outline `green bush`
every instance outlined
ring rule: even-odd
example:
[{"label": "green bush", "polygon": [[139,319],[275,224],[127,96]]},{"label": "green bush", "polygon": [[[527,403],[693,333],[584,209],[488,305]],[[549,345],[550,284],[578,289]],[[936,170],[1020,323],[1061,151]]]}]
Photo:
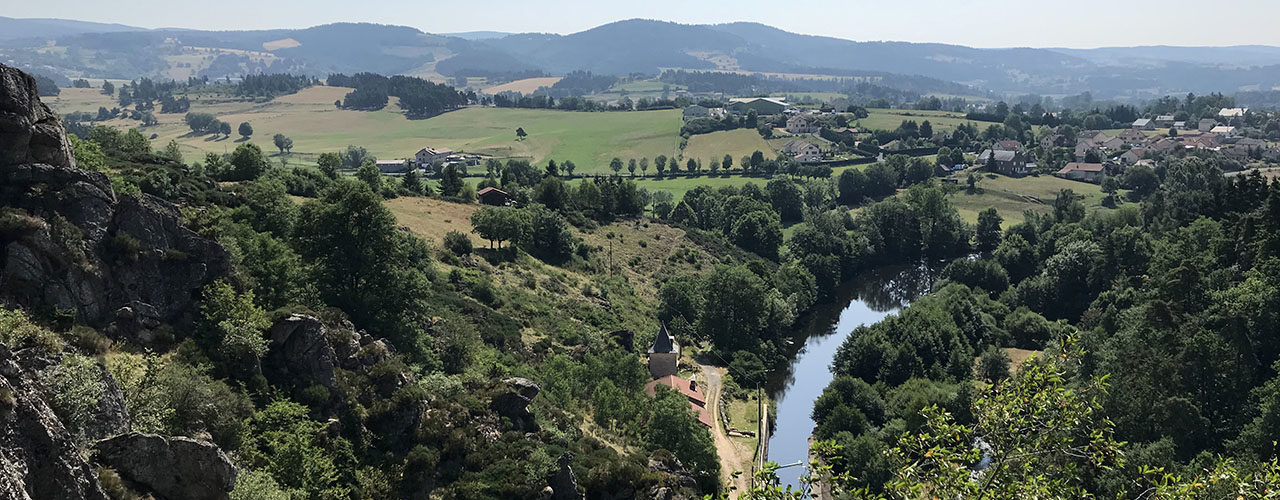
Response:
[{"label": "green bush", "polygon": [[23,312],[19,311],[0,308],[0,342],[12,350],[33,346],[46,353],[54,353],[62,350],[62,344],[57,334],[32,322]]},{"label": "green bush", "polygon": [[0,207],[0,241],[12,241],[39,230],[45,227],[45,223],[42,219],[32,216],[25,210],[5,207]]},{"label": "green bush", "polygon": [[93,417],[94,411],[99,407],[99,402],[105,391],[99,366],[94,359],[79,355],[68,355],[57,365],[52,366],[41,372],[41,378],[47,391],[51,405],[65,427],[74,435],[83,440],[85,427]]},{"label": "green bush", "polygon": [[469,237],[458,231],[450,231],[443,237],[443,244],[446,249],[455,254],[460,256],[470,254],[473,250],[473,246]]}]

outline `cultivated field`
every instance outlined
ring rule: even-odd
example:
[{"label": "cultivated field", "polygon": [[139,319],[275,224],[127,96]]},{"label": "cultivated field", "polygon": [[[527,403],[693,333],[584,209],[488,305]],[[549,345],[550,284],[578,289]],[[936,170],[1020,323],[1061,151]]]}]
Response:
[{"label": "cultivated field", "polygon": [[868,109],[869,117],[853,121],[852,127],[891,130],[898,128],[904,120],[914,120],[918,124],[925,120],[929,121],[935,131],[950,130],[963,123],[970,123],[983,129],[988,123],[965,120],[964,114],[940,111],[907,110],[897,109],[880,109]]},{"label": "cultivated field", "polygon": [[[501,108],[467,108],[424,120],[407,120],[397,107],[395,97],[384,110],[372,112],[337,109],[333,103],[349,92],[348,88],[317,86],[263,103],[198,98],[190,110],[213,113],[236,129],[240,122],[249,122],[255,131],[250,141],[269,151],[276,151],[271,136],[280,132],[294,140],[295,164],[311,164],[318,153],[341,150],[348,144],[364,146],[380,159],[406,158],[427,145],[505,158],[520,157],[540,163],[550,159],[575,161],[579,173],[607,172],[610,158],[652,157],[677,152],[681,119],[679,110],[614,113],[593,113]],[[170,140],[177,140],[189,162],[199,159],[209,152],[223,153],[232,151],[241,140],[237,137],[193,136],[183,121],[184,114],[157,114],[160,124],[143,131],[156,134],[155,147],[163,147]],[[110,107],[112,100],[89,89],[67,89],[54,106],[59,113],[83,110],[95,113],[99,105]],[[137,120],[113,120],[105,124],[125,128],[138,126]],[[530,136],[518,141],[515,130],[521,126]]]},{"label": "cultivated field", "polygon": [[1085,197],[1082,201],[1088,211],[1108,210],[1100,204],[1104,196],[1098,185],[1064,179],[1046,175],[1018,178],[1013,178],[995,174],[982,174],[976,193],[969,193],[964,187],[963,176],[961,182],[962,189],[948,198],[967,222],[976,223],[979,212],[990,207],[996,208],[1004,220],[1005,227],[1021,222],[1025,210],[1043,213],[1051,213],[1057,194],[1063,189],[1071,189],[1075,194]]},{"label": "cultivated field", "polygon": [[691,136],[683,153],[685,159],[692,158],[704,161],[704,167],[713,158],[719,160],[726,154],[732,155],[735,167],[740,167],[739,163],[742,157],[751,155],[755,151],[761,151],[768,159],[774,156],[773,149],[759,134],[755,129],[735,129]]},{"label": "cultivated field", "polygon": [[484,93],[493,94],[509,91],[525,94],[530,94],[542,87],[550,87],[559,81],[561,77],[545,77],[541,78],[533,78],[518,80],[490,87],[484,89]]}]

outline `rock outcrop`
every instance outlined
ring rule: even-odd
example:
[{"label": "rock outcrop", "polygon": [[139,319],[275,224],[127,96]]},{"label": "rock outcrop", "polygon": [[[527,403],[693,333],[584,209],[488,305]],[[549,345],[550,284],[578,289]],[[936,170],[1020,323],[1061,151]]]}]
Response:
[{"label": "rock outcrop", "polygon": [[550,479],[549,485],[552,489],[552,494],[550,498],[553,500],[583,500],[584,496],[579,490],[576,478],[571,467],[571,463],[573,456],[571,453],[566,452],[557,460],[557,470]]},{"label": "rock outcrop", "polygon": [[[274,383],[285,386],[302,387],[318,384],[332,391],[337,389],[337,370],[342,369],[367,375],[373,366],[382,361],[392,358],[395,351],[386,340],[356,332],[350,322],[331,329],[316,317],[302,314],[293,314],[274,323],[269,332],[270,343],[268,353],[263,363],[265,376]],[[413,381],[412,373],[404,372],[387,378],[378,389],[381,394],[389,395],[401,387]]]},{"label": "rock outcrop", "polygon": [[117,436],[98,442],[95,447],[99,461],[115,470],[121,477],[164,500],[226,500],[235,485],[237,472],[226,455],[214,444],[183,437],[166,437],[150,434],[130,433]]},{"label": "rock outcrop", "polygon": [[81,458],[74,440],[42,397],[35,371],[20,366],[15,355],[0,345],[0,498],[20,500],[69,499],[106,500],[106,496],[99,485],[95,471]]},{"label": "rock outcrop", "polygon": [[150,329],[162,323],[183,323],[190,318],[199,289],[229,271],[229,256],[220,245],[183,227],[176,206],[153,196],[117,196],[105,174],[76,169],[73,151],[56,116],[38,99],[33,78],[11,67],[0,65],[0,207],[7,209],[0,216],[14,222],[0,236],[0,304],[76,311],[80,319],[113,335],[144,343],[150,341]]},{"label": "rock outcrop", "polygon": [[540,391],[540,387],[532,381],[524,378],[513,377],[502,380],[502,383],[507,387],[506,391],[499,394],[492,399],[490,406],[497,414],[510,419],[516,428],[525,431],[536,431],[538,427],[534,419],[534,415],[527,409],[528,406]]}]

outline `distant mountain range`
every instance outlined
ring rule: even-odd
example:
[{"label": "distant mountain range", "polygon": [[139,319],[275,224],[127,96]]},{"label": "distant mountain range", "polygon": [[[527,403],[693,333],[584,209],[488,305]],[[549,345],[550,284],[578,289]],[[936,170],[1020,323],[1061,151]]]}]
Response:
[{"label": "distant mountain range", "polygon": [[[487,31],[434,35],[408,27],[342,23],[299,29],[242,31],[148,30],[126,26],[53,19],[0,19],[0,60],[39,71],[73,77],[206,76],[217,77],[260,71],[290,71],[317,75],[362,71],[442,77],[540,71],[557,76],[578,69],[607,74],[655,74],[665,68],[850,76],[884,73],[924,76],[1003,94],[1035,93],[1061,96],[1090,90],[1097,97],[1151,97],[1170,93],[1253,90],[1268,90],[1280,86],[1280,47],[1260,46],[1208,47],[1149,46],[1090,49],[1036,48],[980,49],[956,45],[901,42],[862,42],[792,33],[757,23],[690,25],[640,19],[615,22],[574,34],[515,34]],[[174,54],[195,49],[224,49],[219,56],[208,55],[197,64]],[[58,45],[78,49],[62,54],[39,49],[52,40]]]}]

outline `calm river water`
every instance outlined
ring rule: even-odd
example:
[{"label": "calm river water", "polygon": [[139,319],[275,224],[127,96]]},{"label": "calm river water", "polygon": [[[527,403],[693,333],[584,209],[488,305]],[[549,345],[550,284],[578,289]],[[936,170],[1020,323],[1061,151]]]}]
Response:
[{"label": "calm river water", "polygon": [[[788,368],[770,374],[769,393],[776,402],[777,413],[769,443],[769,459],[783,465],[808,461],[808,440],[816,424],[810,417],[814,402],[833,378],[830,365],[837,349],[856,327],[875,323],[909,304],[913,300],[929,290],[937,275],[936,269],[924,264],[914,267],[903,266],[889,267],[866,273],[841,287],[834,302],[813,311],[806,325],[793,338],[796,349]],[[798,479],[804,471],[804,467],[790,467],[778,471],[784,484],[799,485]]]}]

